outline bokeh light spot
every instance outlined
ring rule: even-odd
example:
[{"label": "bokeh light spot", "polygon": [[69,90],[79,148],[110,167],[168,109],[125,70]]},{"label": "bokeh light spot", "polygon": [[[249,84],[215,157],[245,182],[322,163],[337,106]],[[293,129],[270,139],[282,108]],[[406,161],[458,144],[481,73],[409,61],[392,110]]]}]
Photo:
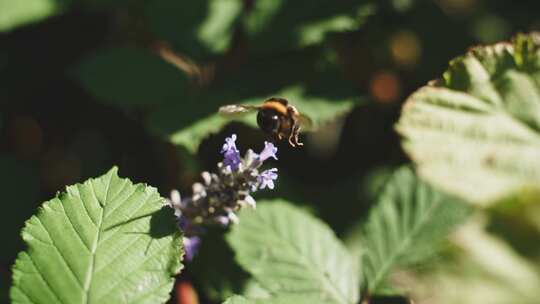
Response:
[{"label": "bokeh light spot", "polygon": [[415,66],[418,62],[420,58],[421,54],[421,43],[419,39],[415,33],[407,30],[403,30],[396,33],[391,37],[390,42],[390,48],[392,55],[394,61],[397,65],[405,67],[411,67]]},{"label": "bokeh light spot", "polygon": [[41,152],[43,141],[43,132],[41,127],[37,121],[33,117],[27,116],[17,116],[13,118],[11,125],[11,135],[14,152],[20,157],[30,159],[34,158]]},{"label": "bokeh light spot", "polygon": [[397,101],[401,94],[401,82],[398,76],[394,72],[390,71],[379,71],[373,75],[370,84],[370,92],[373,98],[377,101],[383,103],[391,103]]}]

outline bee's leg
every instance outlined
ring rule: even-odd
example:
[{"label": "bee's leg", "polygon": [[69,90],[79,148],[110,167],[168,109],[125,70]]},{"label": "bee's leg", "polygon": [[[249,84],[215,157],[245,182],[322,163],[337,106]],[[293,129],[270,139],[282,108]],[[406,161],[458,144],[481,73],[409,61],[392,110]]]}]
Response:
[{"label": "bee's leg", "polygon": [[303,143],[299,142],[300,125],[296,125],[293,130],[294,141],[297,146],[303,146]]},{"label": "bee's leg", "polygon": [[299,113],[297,109],[294,106],[290,105],[287,108],[290,119],[292,126],[289,135],[289,142],[293,147],[302,146],[303,146],[303,143],[299,142],[300,123],[299,123],[298,119]]},{"label": "bee's leg", "polygon": [[292,126],[288,133],[287,137],[288,139],[288,143],[293,147],[295,147],[294,136],[294,121],[292,121],[293,127]]},{"label": "bee's leg", "polygon": [[304,145],[298,141],[300,126],[297,122],[298,121],[294,120],[292,125],[291,130],[289,134],[288,140],[291,146],[295,147]]},{"label": "bee's leg", "polygon": [[304,144],[300,142],[299,141],[300,126],[299,125],[295,133],[295,141],[298,146],[303,146]]},{"label": "bee's leg", "polygon": [[293,147],[296,147],[295,143],[294,138],[293,132],[292,131],[288,138],[288,140],[289,144]]}]

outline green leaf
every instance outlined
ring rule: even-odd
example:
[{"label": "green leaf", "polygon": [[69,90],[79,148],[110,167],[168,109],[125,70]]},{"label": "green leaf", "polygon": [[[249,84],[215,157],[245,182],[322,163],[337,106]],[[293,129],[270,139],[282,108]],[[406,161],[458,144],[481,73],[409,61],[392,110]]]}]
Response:
[{"label": "green leaf", "polygon": [[227,240],[235,252],[238,263],[246,270],[266,289],[273,295],[290,298],[303,299],[310,299],[311,303],[357,303],[359,299],[359,287],[358,266],[351,257],[343,245],[335,236],[331,229],[314,217],[283,201],[260,202],[257,211],[247,210],[240,214],[240,224],[233,227],[231,232],[227,236]]},{"label": "green leaf", "polygon": [[234,295],[226,300],[223,304],[246,304],[253,303],[244,297],[238,295]]},{"label": "green leaf", "polygon": [[174,277],[181,269],[181,236],[175,227],[172,214],[164,214],[164,202],[155,189],[142,184],[133,184],[127,179],[118,177],[117,168],[113,168],[104,176],[71,186],[41,207],[37,215],[28,220],[22,232],[22,236],[28,246],[27,250],[20,253],[13,268],[13,285],[11,289],[12,303],[164,303],[168,298],[174,282]]},{"label": "green leaf", "polygon": [[364,248],[363,267],[366,285],[370,293],[376,293],[381,291],[387,275],[397,267],[417,262],[425,258],[433,252],[437,244],[444,240],[449,232],[468,217],[471,209],[468,205],[454,198],[440,192],[418,179],[410,167],[402,167],[396,171],[383,189],[369,215],[363,229],[363,235],[361,243]]},{"label": "green leaf", "polygon": [[247,294],[243,293],[246,282],[250,277],[234,260],[234,254],[224,239],[224,233],[222,229],[208,229],[204,236],[204,240],[199,248],[197,255],[191,263],[189,269],[192,276],[198,284],[197,289],[212,301],[217,302],[222,300],[235,294],[241,294],[247,297]]},{"label": "green leaf", "polygon": [[229,298],[223,304],[288,304],[292,303],[299,304],[303,304],[320,303],[321,299],[314,294],[308,295],[300,294],[282,294],[276,295],[270,298],[261,299],[257,299],[236,295]]},{"label": "green leaf", "polygon": [[502,304],[507,303],[537,303],[540,296],[540,274],[537,263],[523,258],[508,244],[486,231],[485,223],[487,218],[477,217],[459,229],[452,239],[454,244],[452,255],[445,257],[428,268],[413,274],[415,278],[411,280],[402,280],[405,288],[410,291],[410,295],[420,303],[440,303],[444,304],[457,303],[463,304],[484,303]]},{"label": "green leaf", "polygon": [[433,184],[473,202],[484,205],[528,189],[534,192],[540,192],[540,34],[517,35],[512,44],[502,43],[473,49],[465,55],[452,61],[442,80],[433,82],[414,93],[404,105],[397,129],[403,137],[403,147],[418,166],[419,173]]},{"label": "green leaf", "polygon": [[92,93],[101,101],[124,107],[147,105],[157,105],[169,103],[179,103],[183,101],[187,92],[188,78],[184,73],[155,55],[145,50],[132,48],[101,49],[98,53],[86,57],[76,69],[76,75],[83,87]]},{"label": "green leaf", "polygon": [[242,295],[248,298],[253,299],[262,299],[260,300],[270,299],[271,296],[269,292],[260,285],[261,284],[251,277],[250,277],[248,281],[246,282],[244,287],[242,291]]},{"label": "green leaf", "polygon": [[146,2],[145,12],[150,24],[150,28],[161,38],[171,42],[174,48],[181,52],[186,54],[193,58],[199,59],[216,54],[221,54],[229,48],[233,36],[235,23],[237,23],[242,12],[242,0],[183,1],[171,0],[152,0]]},{"label": "green leaf", "polygon": [[37,22],[51,16],[62,12],[71,4],[71,0],[23,0],[25,1],[17,0],[0,0],[0,32],[9,31],[19,26]]},{"label": "green leaf", "polygon": [[259,53],[273,53],[292,49],[305,47],[320,43],[328,33],[335,32],[352,31],[357,29],[374,10],[373,6],[367,1],[352,1],[348,0],[336,2],[327,0],[314,2],[309,0],[292,2],[283,0],[259,0],[254,2],[244,20],[244,27],[248,36],[251,40],[250,47]]}]

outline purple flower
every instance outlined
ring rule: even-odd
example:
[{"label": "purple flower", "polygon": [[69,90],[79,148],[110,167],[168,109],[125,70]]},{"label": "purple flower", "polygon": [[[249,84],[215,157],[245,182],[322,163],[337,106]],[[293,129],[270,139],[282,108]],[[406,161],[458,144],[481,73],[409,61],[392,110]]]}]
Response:
[{"label": "purple flower", "polygon": [[183,239],[184,251],[185,253],[184,260],[188,262],[192,260],[197,253],[200,245],[201,241],[200,237],[196,236],[192,236],[190,237],[184,237]]},{"label": "purple flower", "polygon": [[224,227],[228,226],[230,220],[228,216],[221,215],[216,217],[216,222],[223,226]]},{"label": "purple flower", "polygon": [[174,209],[179,229],[182,230],[186,263],[191,261],[197,252],[201,241],[201,237],[205,234],[205,225],[220,225],[224,227],[240,222],[236,212],[245,207],[256,208],[256,201],[251,194],[262,188],[274,189],[275,183],[278,176],[276,168],[260,171],[263,162],[270,158],[277,159],[276,153],[278,149],[272,143],[266,142],[260,154],[248,150],[242,158],[236,145],[237,136],[233,134],[226,138],[220,153],[224,156],[223,162],[218,163],[216,172],[205,172],[201,173],[202,180],[193,184],[191,195],[182,198],[177,190],[172,191],[167,202],[168,206]]},{"label": "purple flower", "polygon": [[276,180],[278,176],[277,173],[278,168],[271,168],[273,169],[266,170],[264,171],[257,177],[259,185],[259,189],[263,189],[267,187],[270,189],[274,189],[274,180]]},{"label": "purple flower", "polygon": [[177,222],[178,226],[181,230],[181,231],[185,232],[186,231],[190,228],[191,224],[189,219],[182,215],[179,215],[177,218]]},{"label": "purple flower", "polygon": [[227,152],[225,151],[233,150],[237,152],[239,152],[237,148],[235,143],[237,138],[236,134],[232,134],[231,137],[228,137],[224,140],[226,141],[223,145],[221,152],[222,153]]},{"label": "purple flower", "polygon": [[235,133],[231,135],[233,136],[226,138],[226,142],[223,146],[221,152],[222,153],[224,157],[223,164],[224,166],[228,166],[233,170],[237,170],[239,165],[241,162],[240,154],[238,149],[237,148],[235,142],[237,138]]},{"label": "purple flower", "polygon": [[277,158],[276,154],[278,149],[273,144],[269,142],[265,142],[265,146],[263,150],[259,155],[259,160],[261,163],[271,157],[277,160]]}]

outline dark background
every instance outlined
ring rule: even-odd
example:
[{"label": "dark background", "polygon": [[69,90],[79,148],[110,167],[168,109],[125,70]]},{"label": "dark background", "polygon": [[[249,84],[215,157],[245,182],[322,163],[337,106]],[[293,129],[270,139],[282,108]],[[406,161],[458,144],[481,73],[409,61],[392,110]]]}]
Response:
[{"label": "dark background", "polygon": [[[23,248],[18,232],[40,203],[51,198],[67,185],[103,174],[113,165],[118,165],[122,176],[157,187],[164,197],[173,187],[187,192],[201,170],[212,170],[220,159],[219,149],[225,137],[237,132],[241,151],[251,148],[260,149],[264,136],[258,131],[239,123],[231,123],[219,133],[208,136],[195,154],[175,146],[146,126],[146,117],[157,108],[153,104],[131,107],[108,103],[85,89],[71,71],[89,54],[108,46],[135,46],[153,51],[169,41],[149,35],[140,19],[138,5],[118,5],[112,8],[90,8],[78,3],[59,15],[0,34],[0,184],[2,190],[0,280],[4,297],[10,280],[10,268],[18,251]],[[251,40],[239,26],[234,29],[232,45],[222,53],[206,55],[204,50],[187,48],[185,53],[201,66],[212,67],[212,73],[203,71],[198,89],[205,91],[208,83],[218,83],[266,58],[278,61],[282,58],[314,56],[314,65],[330,50],[337,59],[331,60],[331,68],[343,77],[356,96],[366,100],[349,113],[322,127],[320,131],[304,137],[306,147],[298,149],[279,144],[279,161],[274,163],[281,171],[276,191],[263,193],[259,197],[281,196],[308,205],[340,234],[361,218],[373,192],[373,184],[391,168],[407,161],[393,127],[404,99],[416,89],[442,74],[451,58],[464,53],[470,46],[508,39],[515,33],[540,29],[540,1],[467,0],[408,1],[371,2],[375,11],[355,30],[329,34],[319,43],[304,48],[287,48],[286,30],[276,25],[257,39]],[[274,87],[273,80],[286,82],[288,75],[295,72],[285,64],[270,70],[260,68],[255,72],[273,76],[225,82],[229,87],[256,85],[271,93]],[[282,11],[283,17],[295,20],[301,4],[296,8]],[[314,78],[319,76],[299,71],[297,77]],[[248,13],[254,1],[245,1],[243,9]],[[192,104],[186,104],[185,112],[196,111]]]}]

